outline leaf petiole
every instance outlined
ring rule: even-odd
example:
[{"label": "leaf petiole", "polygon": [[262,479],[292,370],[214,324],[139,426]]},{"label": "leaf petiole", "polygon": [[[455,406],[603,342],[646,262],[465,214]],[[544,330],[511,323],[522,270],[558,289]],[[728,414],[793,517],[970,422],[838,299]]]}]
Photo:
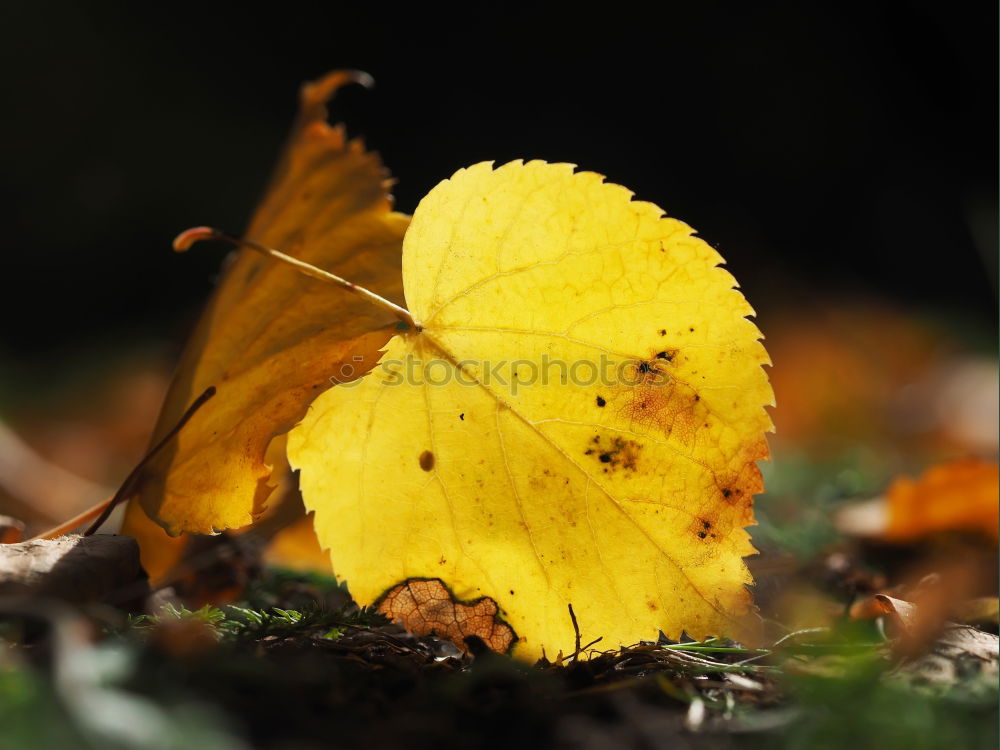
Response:
[{"label": "leaf petiole", "polygon": [[420,331],[422,327],[412,316],[409,311],[371,291],[330,272],[312,265],[277,250],[269,248],[251,240],[238,238],[215,228],[202,226],[186,230],[177,236],[172,244],[176,252],[186,252],[195,243],[206,240],[220,240],[231,244],[236,247],[246,247],[264,255],[287,264],[306,275],[324,281],[331,282],[385,310],[416,331]]}]

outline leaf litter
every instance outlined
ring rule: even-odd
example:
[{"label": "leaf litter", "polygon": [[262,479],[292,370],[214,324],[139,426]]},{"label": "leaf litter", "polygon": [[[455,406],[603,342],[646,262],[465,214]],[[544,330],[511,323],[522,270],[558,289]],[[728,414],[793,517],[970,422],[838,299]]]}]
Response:
[{"label": "leaf litter", "polygon": [[[561,747],[787,746],[792,747],[994,747],[997,735],[995,616],[977,629],[944,621],[946,609],[911,586],[914,605],[885,593],[888,578],[867,573],[871,549],[855,546],[825,554],[840,561],[822,573],[799,562],[786,580],[812,586],[812,600],[828,609],[809,627],[795,628],[763,600],[767,647],[751,648],[720,639],[642,642],[616,649],[606,648],[590,622],[569,607],[563,625],[575,634],[576,647],[569,653],[547,653],[531,667],[491,650],[475,632],[449,633],[437,626],[440,611],[424,618],[439,635],[409,633],[374,609],[355,607],[343,585],[326,576],[276,571],[261,566],[264,536],[253,526],[244,536],[219,536],[187,556],[172,557],[173,585],[156,589],[149,614],[87,604],[70,607],[53,601],[4,602],[0,622],[5,648],[0,656],[0,747],[291,747],[506,746],[512,743]],[[437,462],[420,456],[419,469],[428,473]],[[287,470],[279,461],[271,475],[280,482]],[[855,607],[866,595],[883,607]],[[595,408],[605,409],[610,401],[598,394]],[[978,599],[976,612],[994,611]],[[193,605],[198,599],[232,604]],[[200,590],[184,590],[195,579]]]},{"label": "leaf litter", "polygon": [[[921,679],[920,658],[899,658],[882,622],[844,620],[835,627],[783,634],[765,648],[750,649],[725,640],[671,642],[666,638],[603,651],[599,642],[574,653],[549,655],[531,667],[491,650],[472,636],[464,653],[448,639],[410,634],[374,610],[355,607],[333,578],[270,569],[248,587],[239,603],[194,609],[165,600],[153,614],[128,615],[108,608],[3,610],[7,691],[40,677],[56,691],[47,697],[65,710],[64,730],[104,741],[124,741],[114,728],[96,726],[61,693],[60,682],[80,659],[117,667],[66,689],[93,691],[101,674],[101,690],[146,703],[168,714],[179,705],[199,706],[201,732],[226,738],[234,747],[310,747],[317,743],[345,747],[392,747],[411,742],[417,746],[488,747],[514,742],[560,747],[668,747],[681,740],[704,746],[775,744],[788,747],[787,736],[808,737],[815,747],[842,747],[826,739],[828,701],[840,711],[857,711],[857,732],[872,732],[893,746],[913,736],[911,729],[871,712],[862,701],[896,701],[917,717],[930,715],[950,731],[963,733],[969,747],[984,746],[995,725],[995,694],[985,673],[972,674],[965,663],[973,657],[996,666],[996,636],[976,629],[976,653],[958,653],[962,645],[950,642],[932,648],[934,659],[952,659],[958,679],[949,683]],[[580,623],[580,644],[589,641],[586,623]]]}]

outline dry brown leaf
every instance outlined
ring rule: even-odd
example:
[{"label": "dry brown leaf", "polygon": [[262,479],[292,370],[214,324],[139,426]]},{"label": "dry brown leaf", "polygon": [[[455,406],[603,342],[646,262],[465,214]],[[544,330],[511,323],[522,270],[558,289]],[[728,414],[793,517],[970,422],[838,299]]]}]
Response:
[{"label": "dry brown leaf", "polygon": [[470,602],[455,601],[440,579],[411,579],[390,589],[378,603],[378,611],[400,624],[411,632],[420,635],[433,635],[450,640],[465,651],[466,647],[465,638],[471,636],[479,638],[495,651],[502,653],[507,651],[516,640],[516,635],[511,627],[500,619],[496,602],[485,596]]},{"label": "dry brown leaf", "polygon": [[[200,409],[163,454],[155,459],[144,474],[138,498],[147,514],[170,533],[208,533],[247,525],[262,513],[275,480],[264,456],[273,438],[286,432],[301,419],[312,400],[334,383],[353,379],[372,367],[397,322],[388,313],[348,293],[246,249],[236,252],[186,349],[160,415],[153,444],[171,429],[191,403],[209,386],[217,387],[216,396]],[[299,115],[275,176],[244,237],[345,277],[394,301],[401,302],[400,244],[409,218],[391,210],[388,174],[380,160],[358,141],[348,141],[343,128],[327,125],[325,102],[341,86],[360,77],[356,73],[336,72],[302,88]],[[122,531],[145,538],[144,561],[156,567],[150,560],[165,550],[152,550],[147,539],[154,537],[132,507]]]},{"label": "dry brown leaf", "polygon": [[883,595],[873,597],[882,614],[889,616],[899,625],[894,648],[895,654],[908,660],[905,672],[926,682],[952,685],[958,683],[963,675],[977,670],[988,680],[995,682],[1000,668],[1000,642],[997,635],[968,626],[940,620],[937,612],[927,611],[920,605]]}]

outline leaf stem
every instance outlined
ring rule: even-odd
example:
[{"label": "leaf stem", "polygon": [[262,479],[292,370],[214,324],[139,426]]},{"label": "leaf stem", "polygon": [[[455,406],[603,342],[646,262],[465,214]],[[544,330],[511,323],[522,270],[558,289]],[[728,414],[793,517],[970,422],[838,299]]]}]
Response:
[{"label": "leaf stem", "polygon": [[238,238],[223,231],[212,227],[194,227],[183,232],[176,237],[173,243],[175,251],[184,252],[197,242],[205,240],[220,240],[238,247],[246,247],[264,255],[292,266],[305,275],[324,281],[332,282],[344,289],[359,296],[378,307],[382,308],[416,331],[420,331],[422,327],[412,316],[409,311],[371,291],[330,272],[307,263],[277,250],[269,248],[251,240]]}]

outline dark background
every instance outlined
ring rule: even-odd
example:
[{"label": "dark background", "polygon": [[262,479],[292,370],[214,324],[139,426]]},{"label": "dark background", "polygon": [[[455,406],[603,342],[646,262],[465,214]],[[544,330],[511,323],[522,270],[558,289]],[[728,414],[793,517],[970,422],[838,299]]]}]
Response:
[{"label": "dark background", "polygon": [[571,162],[606,175],[686,221],[720,250],[764,320],[770,311],[823,297],[884,299],[991,330],[995,327],[997,156],[996,5],[989,3],[742,4],[676,3],[645,10],[645,4],[613,3],[589,14],[579,6],[489,6],[489,12],[471,11],[478,3],[435,11],[415,5],[403,13],[389,4],[271,4],[267,12],[162,3],[98,4],[66,1],[4,4],[2,23],[2,273],[0,364],[9,367],[86,348],[95,339],[181,341],[209,290],[222,254],[209,248],[181,257],[168,248],[177,231],[203,222],[240,232],[255,204],[292,118],[298,84],[335,67],[354,67],[373,73],[377,87],[343,91],[332,112],[381,153],[398,180],[397,205],[409,213],[432,186],[461,166],[488,159],[538,158]]}]

